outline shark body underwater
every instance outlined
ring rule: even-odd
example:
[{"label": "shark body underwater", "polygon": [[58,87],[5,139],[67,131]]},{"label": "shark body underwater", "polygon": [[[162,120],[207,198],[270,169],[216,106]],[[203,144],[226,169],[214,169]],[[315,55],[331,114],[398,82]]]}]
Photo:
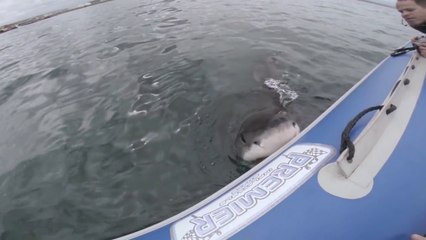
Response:
[{"label": "shark body underwater", "polygon": [[[254,112],[246,117],[242,123],[235,140],[235,145],[237,152],[237,157],[243,160],[250,162],[265,158],[272,154],[287,143],[292,139],[299,134],[300,130],[299,126],[296,122],[284,108],[275,93],[271,91],[271,96],[276,97],[276,104],[263,110]],[[256,67],[253,75],[256,81],[263,83],[266,79],[278,79],[283,76],[278,76],[277,63],[278,60],[274,57],[268,57],[265,62],[265,63]]]}]

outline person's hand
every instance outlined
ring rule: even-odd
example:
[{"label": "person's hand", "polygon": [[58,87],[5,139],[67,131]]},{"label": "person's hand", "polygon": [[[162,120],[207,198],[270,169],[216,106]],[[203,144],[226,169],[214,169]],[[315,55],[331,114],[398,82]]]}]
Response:
[{"label": "person's hand", "polygon": [[412,44],[415,44],[420,38],[421,40],[421,36],[418,36],[414,37],[410,40]]},{"label": "person's hand", "polygon": [[413,240],[426,240],[426,237],[421,236],[421,235],[416,234],[412,234],[410,239]]},{"label": "person's hand", "polygon": [[418,37],[415,37],[411,39],[411,44],[412,42],[413,46],[417,46],[418,47],[418,51],[419,53],[422,57],[426,57],[426,37],[422,36]]},{"label": "person's hand", "polygon": [[[421,43],[416,43],[417,47],[418,45],[418,51],[419,53],[422,57],[426,57],[426,42],[419,42]],[[424,238],[425,240],[426,240],[426,238]]]}]

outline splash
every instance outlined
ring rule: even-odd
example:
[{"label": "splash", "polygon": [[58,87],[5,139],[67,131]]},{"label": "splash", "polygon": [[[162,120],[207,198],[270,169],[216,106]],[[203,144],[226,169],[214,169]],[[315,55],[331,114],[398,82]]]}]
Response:
[{"label": "splash", "polygon": [[279,94],[280,102],[283,107],[285,107],[290,103],[296,99],[297,99],[299,95],[298,96],[297,92],[290,88],[290,87],[287,80],[279,79],[278,80],[271,78],[264,80],[264,84],[269,88],[273,90],[277,93]]}]

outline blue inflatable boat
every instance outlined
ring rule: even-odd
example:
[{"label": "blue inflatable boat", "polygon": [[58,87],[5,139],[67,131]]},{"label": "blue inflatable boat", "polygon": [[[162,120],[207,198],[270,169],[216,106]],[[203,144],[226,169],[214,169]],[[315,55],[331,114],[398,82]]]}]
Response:
[{"label": "blue inflatable boat", "polygon": [[160,223],[117,239],[164,240],[195,240],[238,239],[246,240],[273,239],[309,240],[316,239],[364,239],[408,239],[411,233],[426,233],[426,117],[426,87],[423,83],[426,75],[426,58],[420,57],[414,52],[395,57],[388,57],[352,88],[297,137],[281,149],[227,186],[193,207]]}]

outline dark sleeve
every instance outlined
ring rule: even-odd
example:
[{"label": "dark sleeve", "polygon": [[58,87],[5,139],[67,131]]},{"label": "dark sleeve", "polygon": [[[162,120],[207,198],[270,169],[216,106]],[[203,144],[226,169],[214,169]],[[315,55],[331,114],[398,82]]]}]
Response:
[{"label": "dark sleeve", "polygon": [[425,34],[426,34],[426,24],[424,24],[418,27],[415,27],[415,29]]}]

